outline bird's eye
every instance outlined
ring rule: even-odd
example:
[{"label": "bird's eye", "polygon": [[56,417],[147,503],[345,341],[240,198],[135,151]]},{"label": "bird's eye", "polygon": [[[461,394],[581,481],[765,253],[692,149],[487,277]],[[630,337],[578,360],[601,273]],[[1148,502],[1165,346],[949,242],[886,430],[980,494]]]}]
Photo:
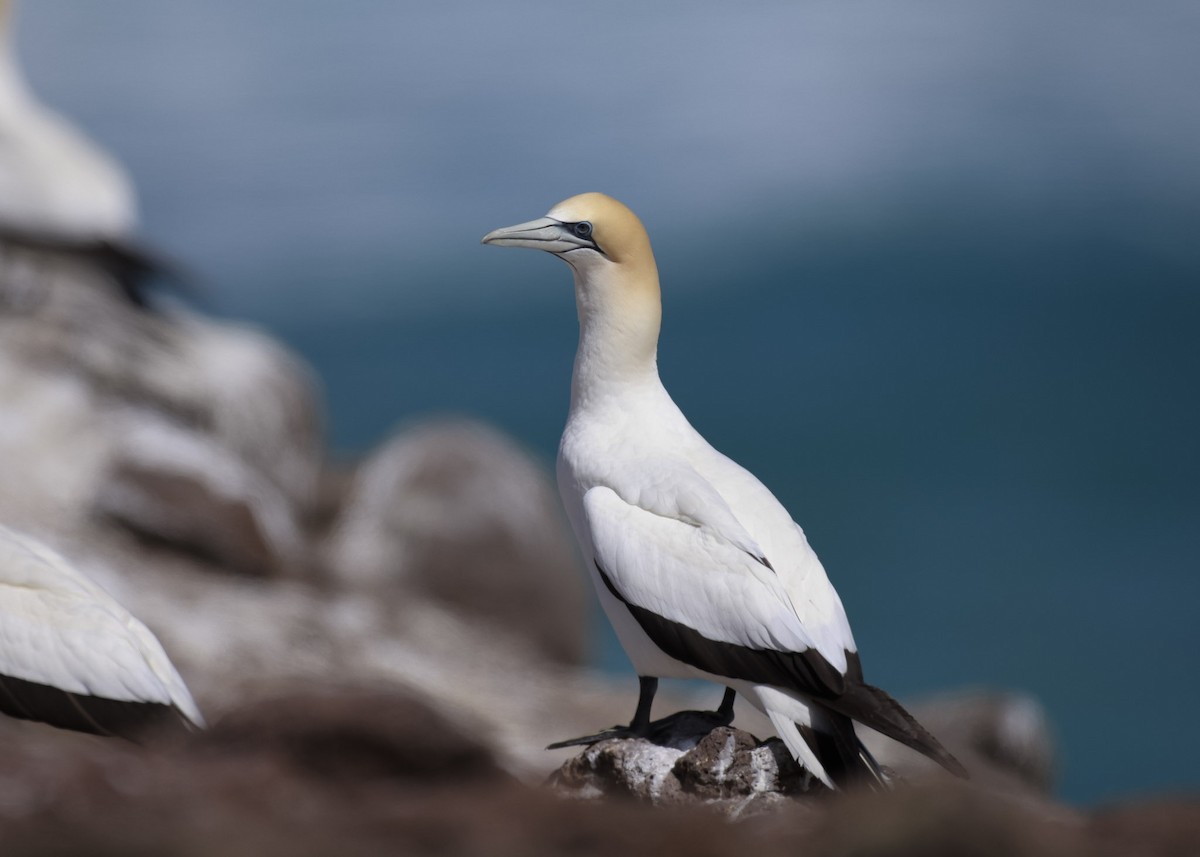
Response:
[{"label": "bird's eye", "polygon": [[586,240],[591,237],[593,231],[593,227],[591,223],[587,221],[583,221],[574,224],[572,228],[575,235]]}]

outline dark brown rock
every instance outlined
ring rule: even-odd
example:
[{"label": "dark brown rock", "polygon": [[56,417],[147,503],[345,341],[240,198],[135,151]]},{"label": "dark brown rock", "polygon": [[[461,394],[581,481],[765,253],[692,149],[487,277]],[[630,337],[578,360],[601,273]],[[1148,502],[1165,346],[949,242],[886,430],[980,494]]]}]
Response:
[{"label": "dark brown rock", "polygon": [[[0,839],[5,857],[128,857],[247,857],[398,854],[449,857],[535,857],[546,855],[712,856],[723,855],[846,857],[1172,857],[1195,854],[1200,802],[1180,799],[1105,809],[1091,818],[1049,802],[1032,802],[987,792],[968,784],[781,800],[770,814],[741,813],[733,824],[709,806],[624,800],[566,800],[513,782],[481,753],[473,734],[403,693],[326,688],[261,702],[218,718],[212,732],[187,741],[142,747],[15,722],[14,730],[0,725]],[[736,760],[721,778],[709,774],[719,759],[753,750],[749,741],[731,732],[717,736],[679,770],[704,772],[700,778],[723,794],[741,793]],[[669,749],[677,762],[687,754]]]},{"label": "dark brown rock", "polygon": [[94,499],[95,514],[151,541],[195,555],[228,571],[260,577],[306,577],[310,575],[304,536],[291,506],[273,485],[209,437],[168,422],[144,416],[116,443],[107,473]]},{"label": "dark brown rock", "polygon": [[1047,714],[1039,702],[1027,694],[1001,691],[968,690],[944,694],[922,701],[912,709],[915,717],[952,750],[970,760],[976,770],[982,763],[1017,780],[1025,787],[1043,795],[1052,793],[1057,769],[1055,742]]},{"label": "dark brown rock", "polygon": [[1155,855],[1159,857],[1192,857],[1200,853],[1200,799],[1194,796],[1187,797],[1176,797],[1134,801],[1123,805],[1109,806],[1100,809],[1089,821],[1088,834],[1098,853]]},{"label": "dark brown rock", "polygon": [[887,792],[858,792],[822,802],[821,812],[813,814],[807,853],[837,857],[1016,857],[1061,857],[1082,854],[1083,828],[1080,818],[1053,807],[1016,801],[981,791],[967,784],[953,783],[919,788],[900,788]]},{"label": "dark brown rock", "polygon": [[327,687],[319,692],[309,691],[273,697],[232,712],[192,739],[189,751],[229,758],[263,756],[280,760],[296,773],[324,780],[357,780],[381,778],[430,783],[459,782],[495,782],[508,780],[485,743],[420,699],[406,692]]}]

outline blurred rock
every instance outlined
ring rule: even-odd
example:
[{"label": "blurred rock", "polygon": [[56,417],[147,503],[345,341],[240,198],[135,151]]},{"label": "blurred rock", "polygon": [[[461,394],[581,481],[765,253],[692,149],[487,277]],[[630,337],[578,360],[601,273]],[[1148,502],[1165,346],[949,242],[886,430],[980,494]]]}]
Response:
[{"label": "blurred rock", "polygon": [[401,433],[361,463],[329,542],[329,564],[339,584],[377,593],[416,592],[488,624],[504,628],[532,641],[539,650],[560,662],[580,663],[586,649],[588,632],[587,589],[557,497],[543,467],[506,437],[481,424],[459,421],[430,422]]},{"label": "blurred rock", "polygon": [[1099,852],[1103,848],[1113,854],[1152,854],[1167,857],[1192,857],[1200,852],[1200,801],[1194,794],[1190,797],[1176,797],[1134,800],[1125,804],[1103,807],[1092,815],[1088,829],[1089,836]]},{"label": "blurred rock", "polygon": [[1053,790],[1057,765],[1055,743],[1047,715],[1040,702],[1024,693],[968,690],[921,700],[912,710],[915,717],[944,743],[963,757],[971,757],[988,764],[991,768],[1011,775],[1036,793],[1050,794]]},{"label": "blurred rock", "polygon": [[[908,709],[970,772],[972,782],[989,789],[1034,798],[1050,795],[1053,786],[1056,752],[1055,743],[1046,715],[1040,704],[1027,695],[1013,692],[964,690],[953,693],[914,701]],[[878,761],[905,781],[952,780],[953,776],[927,757],[871,730],[859,726],[859,736]]]},{"label": "blurred rock", "polygon": [[305,540],[291,508],[279,489],[226,448],[217,444],[207,435],[143,413],[129,420],[129,429],[118,433],[110,464],[95,501],[95,512],[122,524],[138,535],[177,546],[238,572],[265,577],[304,576],[308,563]]},{"label": "blurred rock", "polygon": [[[325,463],[325,417],[317,379],[308,365],[268,335],[243,325],[211,322],[196,316],[175,313],[172,317],[180,332],[181,363],[192,370],[194,410],[203,414],[202,424],[210,434],[258,473],[267,479],[295,509],[302,520],[312,513]],[[170,377],[160,387],[180,383],[178,378]]]},{"label": "blurred rock", "polygon": [[0,303],[0,389],[10,406],[0,421],[0,461],[11,478],[9,490],[0,489],[0,517],[29,529],[75,534],[95,510],[142,535],[196,553],[241,572],[277,574],[307,572],[304,530],[317,505],[324,465],[323,428],[320,400],[308,369],[276,343],[254,331],[184,315],[150,312],[129,302],[103,272],[49,255],[0,253]]},{"label": "blurred rock", "polygon": [[[0,835],[5,857],[68,855],[215,857],[402,854],[447,857],[536,857],[562,854],[713,857],[746,853],[767,857],[802,854],[817,857],[1051,857],[1145,857],[1194,854],[1200,827],[1200,802],[1183,800],[1110,808],[1090,816],[1048,803],[1031,805],[961,784],[785,799],[770,813],[743,812],[730,824],[726,802],[753,789],[748,780],[734,773],[746,742],[729,734],[695,757],[716,799],[712,804],[653,805],[633,800],[566,800],[514,782],[498,770],[467,728],[402,695],[342,688],[295,693],[231,711],[206,734],[145,747],[73,734],[68,741],[46,742],[51,730],[22,722],[13,735],[0,723],[6,749],[0,768]],[[726,756],[732,762],[725,774],[709,779]]]},{"label": "blurred rock", "polygon": [[378,779],[423,783],[503,782],[508,780],[491,752],[469,725],[451,719],[411,692],[331,685],[315,690],[296,691],[283,695],[270,697],[232,711],[190,741],[188,751],[245,762],[260,756],[278,759],[294,773],[326,781]]},{"label": "blurred rock", "polygon": [[1087,843],[1081,816],[1048,801],[1034,804],[1012,801],[961,782],[941,782],[883,792],[860,791],[825,802],[821,812],[813,814],[805,853],[844,857],[899,857],[961,857],[968,854],[972,857],[1056,857],[1104,854]]}]

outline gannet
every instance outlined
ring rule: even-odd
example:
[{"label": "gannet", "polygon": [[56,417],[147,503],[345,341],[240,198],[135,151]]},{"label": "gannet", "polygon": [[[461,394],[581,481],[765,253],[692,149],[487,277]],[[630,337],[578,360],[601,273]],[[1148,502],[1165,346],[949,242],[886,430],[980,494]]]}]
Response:
[{"label": "gannet", "polygon": [[800,526],[757,478],[709,445],[684,416],[663,387],[656,364],[661,312],[659,277],[649,238],[640,220],[622,203],[600,193],[586,193],[560,202],[543,218],[489,232],[482,243],[545,250],[563,259],[573,270],[580,334],[573,372],[569,412],[556,459],[559,490],[602,605],[641,680],[638,712],[628,731],[645,733],[657,677],[704,678],[736,691],[764,712],[797,761],[831,789],[860,780],[883,783],[880,768],[853,731],[855,720],[927,755],[963,777],[964,768],[887,693],[865,682],[857,649],[843,606]]},{"label": "gannet", "polygon": [[181,723],[190,728],[204,726],[203,718],[185,684],[154,635],[98,585],[73,567],[62,555],[30,536],[0,525],[0,712],[19,718],[42,721],[58,727],[105,735],[135,737],[143,728],[158,723]]},{"label": "gannet", "polygon": [[0,243],[82,259],[108,273],[131,301],[144,307],[143,285],[154,275],[180,279],[176,267],[133,239],[137,220],[136,200],[132,182],[123,168],[68,121],[41,105],[30,91],[21,72],[12,43],[11,0],[0,0]]}]

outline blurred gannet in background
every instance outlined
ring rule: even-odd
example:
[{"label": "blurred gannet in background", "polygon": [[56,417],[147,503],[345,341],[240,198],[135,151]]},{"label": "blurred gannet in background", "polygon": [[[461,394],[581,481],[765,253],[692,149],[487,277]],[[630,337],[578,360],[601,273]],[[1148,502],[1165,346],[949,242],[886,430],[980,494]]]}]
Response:
[{"label": "blurred gannet in background", "polygon": [[58,727],[104,735],[135,737],[145,728],[162,723],[182,723],[192,729],[205,723],[184,683],[153,634],[100,587],[71,566],[64,557],[33,538],[0,525],[0,712],[19,718],[42,721]]},{"label": "blurred gannet in background", "polygon": [[26,86],[12,43],[12,2],[0,0],[0,244],[80,258],[108,273],[132,302],[145,307],[144,283],[159,275],[179,280],[175,267],[133,240],[137,216],[134,188],[128,176],[119,164],[62,117],[41,106]]},{"label": "blurred gannet in background", "polygon": [[560,492],[605,611],[641,680],[637,716],[627,729],[605,732],[646,735],[657,677],[704,678],[736,691],[765,713],[797,761],[830,788],[860,781],[883,783],[880,767],[855,735],[855,720],[931,757],[952,772],[965,776],[964,768],[886,692],[864,682],[857,649],[842,604],[804,534],[780,503],[753,475],[711,447],[688,422],[661,384],[656,359],[661,317],[660,283],[648,236],[639,219],[621,203],[602,194],[588,193],[560,202],[543,218],[488,233],[482,243],[540,249],[562,258],[573,270],[580,330],[567,423],[560,443],[557,468]]}]

